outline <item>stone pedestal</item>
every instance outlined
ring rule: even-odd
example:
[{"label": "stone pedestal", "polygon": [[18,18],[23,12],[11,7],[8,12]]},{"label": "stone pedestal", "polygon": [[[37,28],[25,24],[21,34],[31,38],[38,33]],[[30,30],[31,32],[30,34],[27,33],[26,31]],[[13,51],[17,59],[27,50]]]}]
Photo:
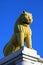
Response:
[{"label": "stone pedestal", "polygon": [[25,47],[23,48],[22,48],[14,53],[13,53],[10,55],[0,60],[0,65],[43,65],[43,59],[41,58],[40,57],[37,53],[37,51],[33,49],[30,49]]}]

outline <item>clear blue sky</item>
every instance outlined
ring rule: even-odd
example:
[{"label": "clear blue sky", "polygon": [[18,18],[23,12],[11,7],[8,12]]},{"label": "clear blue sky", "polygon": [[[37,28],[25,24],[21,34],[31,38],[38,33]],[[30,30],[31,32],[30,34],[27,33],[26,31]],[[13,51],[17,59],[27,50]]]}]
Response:
[{"label": "clear blue sky", "polygon": [[18,17],[22,12],[24,10],[28,12],[31,12],[33,15],[33,23],[31,25],[32,33],[33,31],[32,38],[32,42],[33,48],[37,50],[38,54],[42,57],[43,57],[43,0],[0,0],[0,59],[4,57],[3,54],[3,49],[6,43],[8,42],[12,35],[14,30],[14,24],[16,21],[16,20]]}]

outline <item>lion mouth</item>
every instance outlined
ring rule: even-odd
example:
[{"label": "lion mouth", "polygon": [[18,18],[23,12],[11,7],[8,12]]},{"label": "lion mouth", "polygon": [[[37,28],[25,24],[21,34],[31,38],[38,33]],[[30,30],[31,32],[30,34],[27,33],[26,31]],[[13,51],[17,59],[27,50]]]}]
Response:
[{"label": "lion mouth", "polygon": [[23,21],[23,24],[29,24],[29,22]]},{"label": "lion mouth", "polygon": [[28,24],[30,23],[24,22],[22,23],[27,24]]}]

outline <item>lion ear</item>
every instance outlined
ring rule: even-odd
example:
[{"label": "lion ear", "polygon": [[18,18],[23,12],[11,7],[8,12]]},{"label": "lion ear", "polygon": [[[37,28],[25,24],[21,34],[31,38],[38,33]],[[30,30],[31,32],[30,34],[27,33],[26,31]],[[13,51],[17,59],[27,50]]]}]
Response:
[{"label": "lion ear", "polygon": [[25,14],[25,11],[21,12],[24,14]]}]

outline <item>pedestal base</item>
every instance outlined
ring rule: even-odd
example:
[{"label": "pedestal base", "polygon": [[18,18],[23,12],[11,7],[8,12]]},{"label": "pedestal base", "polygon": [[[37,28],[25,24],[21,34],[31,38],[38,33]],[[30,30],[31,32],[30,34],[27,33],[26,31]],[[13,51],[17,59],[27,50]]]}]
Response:
[{"label": "pedestal base", "polygon": [[0,61],[0,65],[43,65],[43,59],[39,57],[41,56],[37,55],[37,51],[33,49],[30,49],[26,47],[25,47],[23,48],[22,48],[14,53],[13,53],[10,55],[6,57]]}]

